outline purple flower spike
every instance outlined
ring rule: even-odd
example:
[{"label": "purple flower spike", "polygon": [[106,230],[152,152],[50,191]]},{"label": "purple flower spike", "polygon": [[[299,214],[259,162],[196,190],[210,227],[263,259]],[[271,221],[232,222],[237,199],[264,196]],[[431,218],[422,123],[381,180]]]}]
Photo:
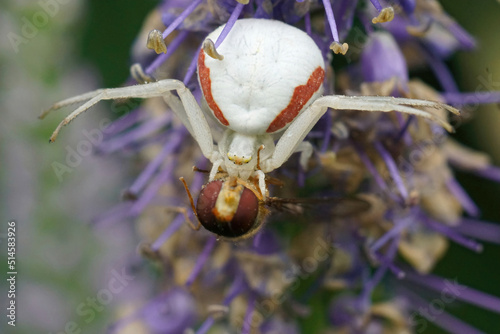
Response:
[{"label": "purple flower spike", "polygon": [[[167,26],[162,35],[154,31],[154,45],[167,54],[144,53],[144,46],[134,48],[146,75],[163,80],[125,88],[84,94],[55,105],[53,109],[90,98],[84,109],[102,97],[156,96],[175,86],[172,96],[181,103],[153,101],[112,123],[97,146],[98,153],[137,154],[136,166],[145,166],[129,185],[124,201],[96,219],[98,227],[133,218],[142,239],[151,245],[134,258],[134,269],[145,267],[148,260],[154,262],[155,275],[139,286],[158,293],[151,298],[141,295],[132,305],[144,305],[109,328],[116,334],[139,322],[150,333],[295,333],[311,331],[301,317],[321,313],[330,319],[315,331],[325,333],[408,333],[421,331],[410,312],[430,304],[404,288],[416,287],[439,291],[446,289],[445,280],[413,272],[429,273],[445,253],[450,240],[479,253],[483,246],[474,239],[500,244],[500,225],[460,217],[463,210],[470,216],[477,216],[480,210],[453,177],[453,167],[500,182],[500,168],[493,166],[489,157],[456,144],[443,129],[449,125],[433,121],[437,118],[445,120],[454,109],[431,100],[461,106],[463,114],[483,103],[500,103],[494,80],[480,80],[489,92],[460,93],[445,60],[456,51],[475,47],[474,39],[447,15],[436,1],[412,0],[379,1],[337,0],[163,0],[141,31],[146,32],[162,23]],[[199,232],[182,225],[196,216],[198,200],[209,202],[205,213],[220,227],[236,222],[257,227],[240,238],[222,237],[203,229]],[[500,299],[457,284],[456,298],[500,314]],[[435,320],[437,325],[453,333],[475,333],[479,332],[443,311]],[[299,148],[301,137],[311,144],[313,153],[305,170],[293,150]],[[268,136],[261,123],[287,120],[288,129]],[[272,30],[283,23],[301,30],[292,41]],[[244,57],[223,48],[233,34],[243,46]],[[432,71],[444,92],[437,92],[419,74]],[[225,57],[200,61],[200,76],[196,75],[200,52],[215,56],[214,45]],[[203,44],[204,38],[220,25],[225,25],[216,41]],[[339,41],[350,41],[352,57],[336,57],[330,52],[346,54],[348,45]],[[190,181],[188,197],[178,179],[181,175]],[[235,126],[241,120],[257,117],[249,125]],[[255,34],[245,29],[267,28],[266,33]],[[174,104],[181,115],[180,119],[167,106]],[[174,204],[178,214],[165,214]],[[169,36],[166,51],[160,38]],[[135,66],[132,77],[143,73]],[[186,89],[175,80],[183,80]]]}]

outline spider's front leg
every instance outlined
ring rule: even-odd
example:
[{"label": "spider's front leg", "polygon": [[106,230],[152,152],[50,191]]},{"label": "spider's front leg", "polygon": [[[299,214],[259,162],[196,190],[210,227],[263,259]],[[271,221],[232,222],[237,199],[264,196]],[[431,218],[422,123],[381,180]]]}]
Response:
[{"label": "spider's front leg", "polygon": [[[171,108],[178,116],[199,145],[204,156],[213,162],[216,158],[214,153],[219,153],[214,150],[213,140],[209,125],[202,111],[191,92],[187,89],[183,83],[177,80],[171,79],[167,79],[147,84],[108,89],[101,89],[64,100],[55,104],[41,115],[40,118],[44,118],[51,110],[55,110],[65,106],[81,102],[86,102],[65,118],[57,127],[51,136],[50,141],[54,142],[61,128],[69,123],[79,115],[97,103],[102,100],[109,100],[125,98],[146,98],[162,96]],[[170,92],[174,90],[178,93],[181,101]]]},{"label": "spider's front leg", "polygon": [[338,110],[353,110],[379,112],[388,112],[395,111],[414,115],[428,119],[437,123],[450,132],[454,132],[453,127],[445,120],[428,111],[422,110],[417,108],[423,108],[444,109],[456,115],[461,115],[457,109],[446,104],[432,101],[406,98],[401,98],[381,96],[352,96],[332,95],[319,98],[311,105],[311,108],[322,107],[327,107]]},{"label": "spider's front leg", "polygon": [[422,110],[415,108],[426,108],[445,109],[455,114],[459,115],[459,111],[451,106],[437,102],[422,100],[402,98],[371,96],[344,96],[332,95],[328,96],[320,97],[298,116],[293,121],[280,138],[273,154],[262,166],[262,172],[267,173],[281,166],[290,156],[293,153],[299,149],[302,142],[306,135],[329,108],[340,110],[354,110],[384,112],[396,111],[423,117],[439,123],[442,127],[453,133],[453,127],[446,121],[427,111]]},{"label": "spider's front leg", "polygon": [[276,144],[274,151],[270,158],[264,161],[261,167],[262,171],[266,173],[278,168],[289,159],[290,156],[295,152],[301,152],[300,163],[305,170],[308,161],[313,152],[312,144],[303,141],[306,136],[328,108],[325,106],[314,106],[314,103],[296,117],[281,136]]}]

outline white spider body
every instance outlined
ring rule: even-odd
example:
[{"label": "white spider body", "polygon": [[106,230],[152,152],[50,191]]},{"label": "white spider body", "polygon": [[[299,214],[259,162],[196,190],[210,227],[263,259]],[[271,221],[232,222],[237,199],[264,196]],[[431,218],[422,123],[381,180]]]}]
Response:
[{"label": "white spider body", "polygon": [[[313,101],[321,95],[324,76],[324,61],[320,50],[311,38],[303,31],[278,21],[258,19],[238,20],[217,51],[225,56],[223,60],[211,58],[201,49],[198,61],[198,77],[205,100],[213,116],[227,129],[219,146],[222,161],[221,166],[229,175],[246,179],[252,175],[256,168],[257,160],[256,156],[258,148],[262,145],[266,148],[259,153],[263,166],[274,150],[274,143],[270,134],[282,131]],[[216,41],[225,26],[221,26],[206,38]],[[303,53],[300,58],[294,53],[299,49]]]},{"label": "white spider body", "polygon": [[[217,50],[224,56],[223,60],[214,59],[201,52],[198,61],[198,75],[204,96],[212,112],[221,124],[238,133],[249,135],[264,135],[282,130],[312,101],[321,95],[324,75],[324,62],[322,54],[312,39],[303,31],[278,21],[258,19],[246,19],[237,21],[230,33]],[[208,39],[216,41],[225,26],[221,26],[209,35]]]},{"label": "white spider body", "polygon": [[[61,101],[40,116],[41,119],[51,110],[75,103],[86,101],[58,125],[51,138],[53,142],[61,128],[83,112],[101,100],[125,98],[145,98],[162,96],[171,109],[180,119],[197,142],[203,154],[213,163],[209,181],[213,181],[220,168],[231,178],[241,178],[242,182],[251,177],[258,179],[260,192],[265,201],[267,189],[265,181],[265,174],[281,166],[294,152],[301,151],[300,163],[305,168],[312,153],[312,145],[302,141],[310,130],[328,109],[375,111],[386,112],[397,111],[432,119],[451,131],[451,125],[430,112],[414,108],[445,108],[457,114],[457,109],[437,102],[392,97],[331,95],[321,97],[324,74],[324,57],[314,42],[305,32],[281,22],[261,19],[243,19],[236,22],[217,50],[225,57],[221,60],[211,58],[202,48],[198,61],[198,76],[205,100],[213,115],[226,129],[220,141],[214,146],[212,133],[204,113],[191,92],[179,80],[167,79],[137,86],[97,90]],[[207,37],[216,40],[224,27],[220,27]],[[173,89],[179,97],[172,94]]]}]

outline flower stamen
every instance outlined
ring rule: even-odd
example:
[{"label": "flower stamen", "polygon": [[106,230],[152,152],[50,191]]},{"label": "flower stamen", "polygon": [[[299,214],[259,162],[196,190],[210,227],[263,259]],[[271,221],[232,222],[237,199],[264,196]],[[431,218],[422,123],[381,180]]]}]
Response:
[{"label": "flower stamen", "polygon": [[[378,16],[373,18],[372,21],[373,24],[388,22],[392,21],[394,18],[394,11],[393,7],[386,7],[379,11],[379,15]],[[374,0],[372,0],[372,3],[376,1]]]},{"label": "flower stamen", "polygon": [[161,32],[159,30],[155,29],[149,32],[146,45],[147,47],[148,48],[153,50],[158,54],[167,52],[167,47],[164,39]]},{"label": "flower stamen", "polygon": [[323,3],[325,11],[330,28],[332,36],[334,41],[331,43],[330,48],[335,54],[342,53],[344,56],[348,49],[348,44],[346,43],[341,44],[339,41],[339,37],[336,22],[334,17],[333,10],[331,4],[329,0],[323,0]]},{"label": "flower stamen", "polygon": [[224,56],[218,53],[215,47],[215,45],[213,41],[210,39],[208,38],[204,40],[202,47],[205,53],[209,56],[214,59],[223,60],[224,58]]}]

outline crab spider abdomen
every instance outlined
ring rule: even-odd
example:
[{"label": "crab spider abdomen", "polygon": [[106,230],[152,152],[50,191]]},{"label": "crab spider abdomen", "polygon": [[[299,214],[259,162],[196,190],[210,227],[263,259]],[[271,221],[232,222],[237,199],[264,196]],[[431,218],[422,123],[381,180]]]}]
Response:
[{"label": "crab spider abdomen", "polygon": [[[260,135],[273,133],[284,129],[312,102],[321,95],[324,76],[324,62],[321,52],[313,40],[303,31],[279,21],[256,19],[243,19],[237,21],[228,35],[217,49],[217,52],[223,55],[223,60],[214,59],[201,50],[198,62],[198,76],[206,102],[214,115],[221,124],[238,133],[249,135]],[[223,25],[210,34],[207,38],[216,41],[224,26]]]}]

